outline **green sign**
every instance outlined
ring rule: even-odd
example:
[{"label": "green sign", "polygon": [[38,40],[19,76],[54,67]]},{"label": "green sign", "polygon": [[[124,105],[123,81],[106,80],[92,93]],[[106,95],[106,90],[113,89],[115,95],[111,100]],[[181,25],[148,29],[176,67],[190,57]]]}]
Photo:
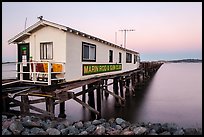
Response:
[{"label": "green sign", "polygon": [[116,71],[122,70],[122,64],[83,64],[83,75],[87,75],[101,73],[107,72]]},{"label": "green sign", "polygon": [[26,50],[27,48],[26,47],[22,47],[22,50]]}]

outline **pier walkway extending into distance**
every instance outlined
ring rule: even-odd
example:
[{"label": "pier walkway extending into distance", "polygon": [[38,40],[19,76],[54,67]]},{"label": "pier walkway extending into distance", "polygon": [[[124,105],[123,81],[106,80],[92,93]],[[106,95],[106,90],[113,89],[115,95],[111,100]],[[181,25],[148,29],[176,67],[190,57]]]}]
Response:
[{"label": "pier walkway extending into distance", "polygon": [[[149,80],[160,67],[164,63],[160,62],[140,62],[140,67],[137,69],[121,73],[103,76],[91,78],[86,80],[81,80],[51,85],[42,85],[22,82],[15,80],[2,80],[2,114],[11,115],[36,115],[42,117],[48,117],[53,119],[58,118],[55,115],[55,105],[59,105],[60,112],[58,117],[64,118],[66,117],[65,112],[65,101],[72,99],[79,103],[84,107],[91,111],[91,115],[93,119],[97,118],[101,118],[101,99],[104,95],[106,98],[110,95],[114,96],[116,100],[115,104],[118,106],[125,106],[125,97],[130,95],[134,96],[136,94],[136,90],[142,85],[144,86],[145,82]],[[40,103],[44,102],[46,106],[46,110],[41,109],[34,106],[32,104]],[[70,90],[81,87],[82,87],[82,91],[75,93]],[[29,96],[43,97],[39,99],[31,100],[30,101]],[[14,110],[10,108],[16,107],[20,105],[20,111]],[[107,87],[113,84],[113,91],[110,91]],[[96,93],[97,106],[95,105],[95,101],[94,97]],[[31,109],[39,113],[30,113],[30,109]],[[20,96],[20,101],[14,98],[18,97],[16,96]],[[112,79],[111,84],[107,81]],[[88,99],[86,99],[86,94],[88,94]],[[77,97],[82,96],[82,100]]]}]

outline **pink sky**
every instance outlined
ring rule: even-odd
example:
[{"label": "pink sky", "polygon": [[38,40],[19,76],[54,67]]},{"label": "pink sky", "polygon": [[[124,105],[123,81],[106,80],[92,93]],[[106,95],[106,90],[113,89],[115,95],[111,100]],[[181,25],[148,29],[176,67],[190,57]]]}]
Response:
[{"label": "pink sky", "polygon": [[23,31],[26,17],[27,17],[27,27],[38,21],[37,17],[41,15],[46,19],[81,31],[94,36],[101,38],[110,42],[115,43],[115,34],[117,31],[117,45],[123,44],[124,34],[118,30],[124,29],[136,29],[132,32],[127,32],[127,48],[140,52],[142,60],[178,59],[187,58],[202,58],[202,3],[200,2],[155,2],[126,2],[106,2],[101,3],[99,2],[87,2],[85,3],[81,2],[73,3],[75,2],[59,3],[46,3],[16,2],[18,3],[10,2],[2,2],[2,57],[3,61],[16,60],[16,45],[8,45],[8,40],[20,32]]}]

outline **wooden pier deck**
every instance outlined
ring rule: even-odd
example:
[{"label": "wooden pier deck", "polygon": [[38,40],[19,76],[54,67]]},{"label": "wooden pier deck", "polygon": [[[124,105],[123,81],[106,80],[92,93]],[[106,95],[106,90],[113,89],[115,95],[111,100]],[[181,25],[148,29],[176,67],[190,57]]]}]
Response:
[{"label": "wooden pier deck", "polygon": [[[65,112],[65,101],[72,99],[79,103],[84,107],[91,111],[91,115],[93,119],[101,117],[101,97],[103,94],[106,98],[110,95],[114,96],[116,100],[116,105],[124,106],[125,104],[126,96],[134,95],[137,87],[152,76],[160,67],[164,63],[158,62],[141,62],[140,68],[130,71],[117,74],[108,75],[104,76],[91,78],[89,79],[63,83],[52,85],[33,85],[29,83],[22,83],[15,80],[2,80],[2,103],[3,105],[2,110],[2,114],[6,114],[10,115],[14,114],[29,115],[37,115],[43,117],[57,118],[55,115],[55,105],[60,105],[60,113],[58,117],[64,118],[66,117]],[[32,104],[40,103],[44,102],[46,106],[46,110],[41,109],[34,106]],[[29,96],[43,97],[39,99],[31,100],[30,101]],[[82,90],[76,93],[70,90],[77,88],[80,88],[80,86]],[[20,111],[15,111],[10,108],[20,106]],[[108,90],[108,86],[113,85],[113,91]],[[33,110],[41,114],[31,113],[30,110]],[[21,99],[19,100],[15,99],[19,95]],[[97,102],[95,107],[95,95]],[[88,99],[86,99],[86,94],[88,94]],[[77,97],[82,96],[82,100]],[[112,82],[108,83],[111,78]],[[14,85],[11,83],[19,83]],[[12,84],[5,84],[9,82]]]}]

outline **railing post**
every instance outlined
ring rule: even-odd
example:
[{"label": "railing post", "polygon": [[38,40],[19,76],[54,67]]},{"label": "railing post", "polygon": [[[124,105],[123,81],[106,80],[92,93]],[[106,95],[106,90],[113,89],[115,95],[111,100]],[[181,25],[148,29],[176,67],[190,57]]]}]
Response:
[{"label": "railing post", "polygon": [[23,79],[23,64],[24,63],[20,62],[20,81],[24,80]]},{"label": "railing post", "polygon": [[33,63],[33,81],[37,81],[37,77],[36,68],[36,63]]},{"label": "railing post", "polygon": [[48,62],[48,85],[51,85],[51,64],[52,63]]}]

